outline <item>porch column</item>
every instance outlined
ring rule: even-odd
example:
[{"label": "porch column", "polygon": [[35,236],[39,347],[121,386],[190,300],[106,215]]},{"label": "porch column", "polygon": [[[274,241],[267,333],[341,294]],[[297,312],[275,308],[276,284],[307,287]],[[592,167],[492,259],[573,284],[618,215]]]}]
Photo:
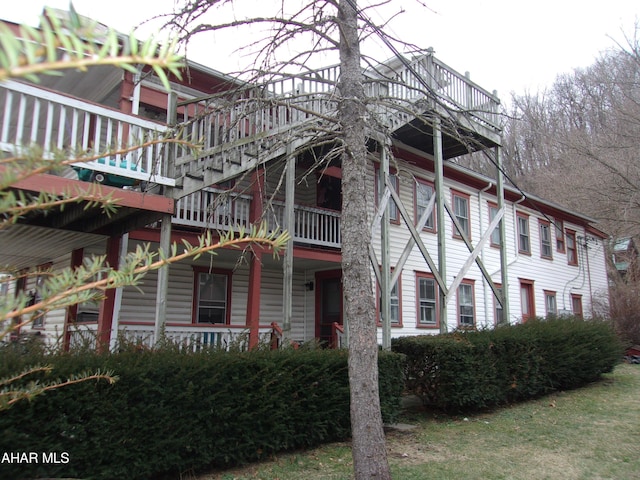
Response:
[{"label": "porch column", "polygon": [[[118,341],[118,333],[119,329],[120,313],[122,302],[123,287],[119,287],[115,291],[114,311],[112,319],[112,325],[110,341],[110,348],[112,351],[116,348]],[[129,237],[129,233],[125,233],[122,237],[119,255],[118,266],[123,265],[127,255],[128,251]]]},{"label": "porch column", "polygon": [[[169,275],[169,265],[164,265],[158,269],[156,305],[154,335],[154,345],[158,343],[163,332],[166,322],[166,316]],[[172,214],[166,214],[162,216],[160,236],[160,248],[164,254],[169,255],[171,244]]]},{"label": "porch column", "polygon": [[[508,284],[508,263],[506,243],[506,226],[505,215],[499,225],[500,247],[500,256],[502,292],[502,301],[503,323],[508,324],[510,323]],[[500,210],[505,209],[504,200],[504,186],[502,146],[496,147],[497,179],[496,192],[498,208]]]},{"label": "porch column", "polygon": [[[438,268],[440,276],[445,284],[447,283],[446,268],[446,239],[447,233],[444,227],[445,210],[444,205],[444,175],[442,141],[441,121],[439,117],[433,117],[433,144],[434,156],[435,190],[437,209],[437,218],[438,226],[437,230],[438,250]],[[448,329],[447,304],[448,299],[446,293],[440,288],[438,288],[440,327],[440,333],[446,333]]]},{"label": "porch column", "polygon": [[[383,214],[381,221],[381,264],[380,286],[381,298],[380,313],[382,324],[382,348],[386,350],[391,350],[391,319],[390,294],[391,290],[390,279],[390,251],[389,240],[390,205],[388,204]],[[381,163],[379,171],[380,179],[380,191],[389,188],[389,160],[387,147],[385,144],[382,149],[381,158]],[[392,198],[388,201],[393,202]]]},{"label": "porch column", "polygon": [[[116,293],[115,289],[106,290],[105,298],[100,304],[97,329],[97,350],[101,352],[109,347],[115,303]],[[106,264],[112,268],[117,269],[119,264],[121,237],[111,237],[107,240],[106,255]]]},{"label": "porch column", "polygon": [[[261,292],[262,252],[261,247],[255,246],[252,251],[249,266],[249,276],[248,295],[246,313],[246,325],[249,330],[249,348],[252,349],[258,345],[259,341],[260,304]],[[250,208],[250,223],[254,225],[262,221],[263,217],[264,170],[260,170],[253,173],[251,182],[252,188],[252,198]]]},{"label": "porch column", "polygon": [[289,239],[286,245],[283,262],[283,324],[282,328],[283,332],[282,336],[283,344],[288,344],[291,336],[293,275],[293,247],[294,225],[294,207],[295,185],[295,172],[296,160],[289,147],[287,151],[285,189],[285,200],[284,227],[289,233]]}]

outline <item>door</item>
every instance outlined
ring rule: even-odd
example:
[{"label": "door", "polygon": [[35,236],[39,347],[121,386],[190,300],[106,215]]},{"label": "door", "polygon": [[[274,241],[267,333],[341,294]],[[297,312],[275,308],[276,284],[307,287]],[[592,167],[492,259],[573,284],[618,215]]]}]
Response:
[{"label": "door", "polygon": [[342,283],[340,270],[334,270],[332,271],[316,273],[316,337],[321,344],[326,347],[332,347],[335,340],[333,337],[333,323],[343,324],[342,313]]},{"label": "door", "polygon": [[523,323],[530,319],[535,317],[534,285],[533,281],[520,279],[520,284],[521,300],[522,320]]}]

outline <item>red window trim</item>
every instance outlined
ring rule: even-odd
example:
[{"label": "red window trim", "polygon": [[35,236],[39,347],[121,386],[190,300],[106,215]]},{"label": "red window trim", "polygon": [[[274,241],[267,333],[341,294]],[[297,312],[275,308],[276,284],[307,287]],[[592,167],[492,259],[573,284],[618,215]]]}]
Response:
[{"label": "red window trim", "polygon": [[[471,221],[471,204],[470,200],[471,196],[469,194],[456,190],[451,189],[451,205],[452,211],[455,216],[455,197],[458,197],[466,199],[467,203],[468,235],[467,235],[470,242],[473,239],[471,234],[472,230]],[[462,236],[458,233],[455,225],[452,219],[452,232],[453,238],[462,239]]]},{"label": "red window trim", "polygon": [[[440,303],[439,294],[439,286],[432,273],[417,271],[415,273],[415,290],[416,312],[416,328],[421,329],[426,329],[431,330],[440,328],[440,314],[439,301]],[[434,281],[435,289],[435,324],[424,324],[420,323],[420,298],[419,279],[421,278],[426,278]]]},{"label": "red window trim", "polygon": [[[524,323],[527,321],[536,317],[535,304],[535,293],[534,280],[519,278],[519,290],[521,309],[521,314],[522,322]],[[525,319],[522,309],[522,289],[525,285],[530,295],[529,302],[529,314]]]},{"label": "red window trim", "polygon": [[[566,253],[566,243],[564,229],[564,221],[556,218],[554,220],[554,231],[556,238],[556,251],[559,253]],[[558,231],[560,231],[561,237],[560,242],[562,246],[561,248],[558,248]]]},{"label": "red window trim", "polygon": [[[565,246],[567,257],[567,264],[573,266],[578,266],[579,262],[578,261],[578,247],[577,242],[576,231],[568,229],[565,232]],[[573,239],[573,249],[574,253],[575,261],[570,261],[569,246],[569,238]]]},{"label": "red window trim", "polygon": [[231,304],[232,282],[232,270],[205,267],[201,266],[192,266],[193,270],[193,280],[192,303],[192,315],[191,324],[196,325],[207,325],[197,322],[198,304],[197,305],[199,278],[199,273],[208,273],[222,275],[227,275],[227,280],[226,305],[225,320],[225,324],[213,324],[216,325],[229,325],[231,318]]},{"label": "red window trim", "polygon": [[[418,184],[426,185],[433,189],[433,195],[435,195],[435,186],[433,182],[420,178],[416,178],[416,182],[414,182],[414,222],[416,226],[419,219],[418,213],[417,194]],[[422,230],[427,232],[436,233],[437,229],[436,209],[434,204],[432,212],[433,227],[432,228],[425,225]]]},{"label": "red window trim", "polygon": [[[584,318],[584,311],[583,307],[582,300],[583,295],[579,294],[571,294],[571,303],[572,311],[573,315],[579,318]],[[576,299],[579,303],[580,308],[580,312],[576,312],[574,307],[575,305]]]},{"label": "red window trim", "polygon": [[[498,204],[494,202],[488,201],[487,204],[488,220],[488,224],[490,224],[492,220],[491,213],[491,209],[494,208],[498,210],[499,210]],[[499,248],[500,248],[500,244],[498,243],[494,243],[493,240],[493,234],[491,234],[489,241],[490,247]],[[499,232],[500,224],[498,224],[495,231]],[[502,221],[504,220],[504,216],[501,220]]]},{"label": "red window trim", "polygon": [[548,290],[544,289],[543,292],[544,298],[545,312],[546,317],[547,315],[548,317],[549,313],[547,310],[547,297],[549,296],[553,296],[556,300],[556,310],[555,315],[557,315],[558,306],[557,303],[557,291]]},{"label": "red window trim", "polygon": [[[553,258],[553,237],[552,233],[551,224],[548,220],[542,219],[538,219],[539,236],[540,246],[540,258],[552,260]],[[546,226],[549,231],[549,246],[551,254],[549,255],[543,255],[542,230],[541,226]]]},{"label": "red window trim", "polygon": [[[398,290],[398,323],[392,323],[390,324],[392,328],[399,328],[403,327],[402,312],[402,272],[398,278],[397,282]],[[380,312],[380,301],[381,297],[380,286],[378,282],[376,282],[376,297],[379,301],[376,301],[376,324],[378,327],[382,327]]]},{"label": "red window trim", "polygon": [[[379,165],[375,165],[374,178],[374,185],[375,205],[377,209],[379,202],[379,196],[378,187],[380,167]],[[390,168],[389,173],[390,176],[395,176],[396,180],[396,193],[400,196],[400,179],[395,168]],[[391,224],[398,225],[400,224],[400,214],[399,209],[396,205],[397,215],[396,220],[390,217],[389,221]],[[394,201],[390,196],[389,202],[391,202],[395,205]]]},{"label": "red window trim", "polygon": [[[531,247],[531,232],[530,215],[524,212],[516,211],[516,221],[517,243],[518,253],[521,254],[530,256],[532,248]],[[528,235],[529,251],[521,249],[520,235],[519,218],[526,219],[528,228]]]},{"label": "red window trim", "polygon": [[[456,298],[457,326],[460,328],[477,328],[477,311],[475,297],[475,280],[471,279],[463,279],[460,284],[456,290]],[[472,299],[473,313],[473,326],[465,325],[461,324],[460,321],[461,312],[460,311],[460,307],[459,288],[463,285],[467,285],[471,286]]]}]

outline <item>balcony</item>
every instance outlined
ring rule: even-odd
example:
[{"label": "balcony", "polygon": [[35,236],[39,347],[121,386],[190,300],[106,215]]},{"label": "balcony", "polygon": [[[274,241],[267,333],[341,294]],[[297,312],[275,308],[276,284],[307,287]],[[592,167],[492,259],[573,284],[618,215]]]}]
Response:
[{"label": "balcony", "polygon": [[[207,188],[180,199],[176,203],[176,212],[173,218],[173,224],[177,225],[202,229],[209,229],[225,231],[231,228],[246,228],[250,226],[249,213],[252,196],[230,192],[221,189],[211,188]],[[340,248],[341,244],[340,223],[340,212],[316,207],[296,205],[294,209],[294,227],[291,233],[295,243],[316,247],[323,247]],[[266,222],[270,229],[282,229],[284,225],[284,202],[274,201],[264,207]]]},{"label": "balcony", "polygon": [[[146,146],[126,154],[116,154],[93,161],[73,164],[76,172],[82,169],[89,172],[86,179],[99,179],[116,178],[122,183],[148,182],[168,186],[175,185],[175,180],[167,176],[167,157],[165,149],[156,141],[167,135],[170,129],[165,125],[124,113],[40,87],[7,80],[0,85],[0,149],[10,155],[20,154],[25,148],[36,146],[41,148],[45,159],[50,159],[62,152],[68,159],[80,154],[87,156],[100,156],[102,153],[142,145]],[[97,177],[90,172],[101,172],[103,177]]]}]

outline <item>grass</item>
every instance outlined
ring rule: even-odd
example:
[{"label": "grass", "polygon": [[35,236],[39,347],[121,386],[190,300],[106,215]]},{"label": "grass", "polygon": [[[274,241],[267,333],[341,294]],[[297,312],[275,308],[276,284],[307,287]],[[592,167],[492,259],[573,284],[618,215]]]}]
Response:
[{"label": "grass", "polygon": [[[410,433],[390,431],[387,436],[388,455],[393,477],[400,480],[436,479],[529,480],[569,480],[640,479],[640,365],[623,364],[598,382],[581,389],[557,393],[535,400],[485,413],[466,416],[450,416],[416,407],[405,412],[401,421],[417,426]],[[224,480],[267,479],[289,480],[308,479],[347,480],[352,478],[351,450],[348,443],[336,443],[309,451],[283,454],[269,462],[200,476],[197,480]]]}]

